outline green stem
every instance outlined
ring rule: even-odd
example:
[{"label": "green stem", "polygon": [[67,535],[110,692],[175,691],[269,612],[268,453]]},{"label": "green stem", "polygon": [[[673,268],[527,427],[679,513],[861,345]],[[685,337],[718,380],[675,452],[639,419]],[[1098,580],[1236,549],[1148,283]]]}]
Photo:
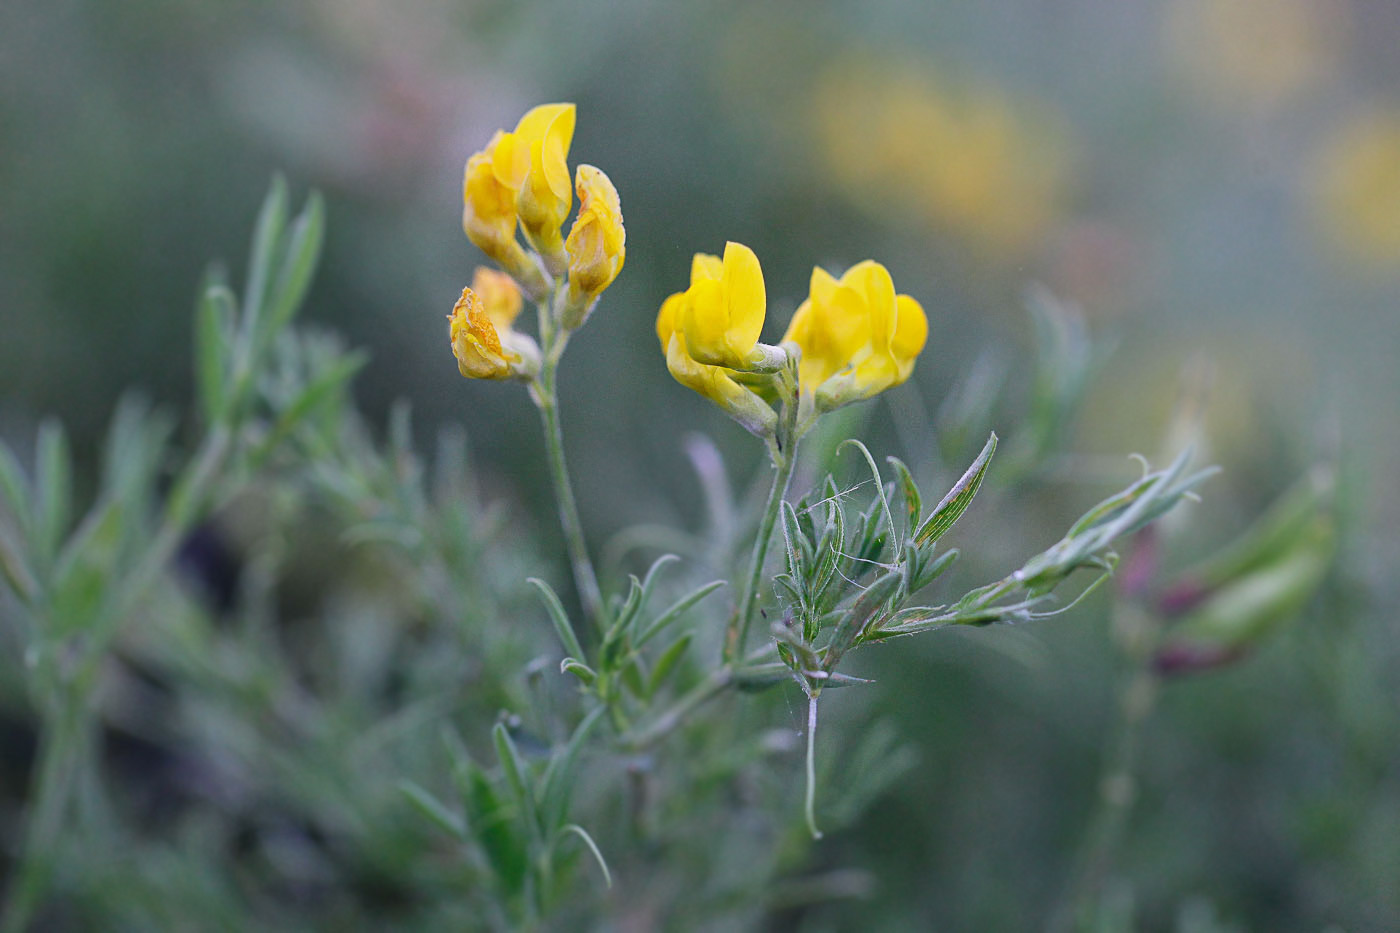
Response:
[{"label": "green stem", "polygon": [[543,306],[540,317],[543,355],[540,373],[530,384],[532,399],[540,411],[547,457],[561,525],[576,587],[585,615],[598,624],[602,619],[602,598],[595,571],[588,553],[564,452],[562,431],[558,413],[556,372],[558,363],[568,339],[568,332],[554,329]]},{"label": "green stem", "polygon": [[633,732],[622,739],[622,745],[629,750],[641,750],[664,738],[677,728],[691,712],[735,683],[735,668],[729,664],[724,664],[716,669],[674,705],[642,729]]},{"label": "green stem", "polygon": [[774,477],[761,518],[748,571],[737,612],[727,634],[725,646],[725,660],[730,660],[743,655],[756,606],[759,588],[773,531],[783,498],[795,467],[796,451],[790,447],[786,452],[774,451]]},{"label": "green stem", "polygon": [[37,761],[32,776],[28,799],[33,802],[26,816],[21,852],[15,867],[0,928],[3,933],[18,933],[28,927],[35,911],[43,899],[55,864],[70,799],[81,769],[84,749],[84,733],[91,713],[77,698],[61,697],[44,723],[41,731]]},{"label": "green stem", "polygon": [[1146,628],[1126,648],[1133,665],[1120,690],[1113,736],[1101,770],[1098,795],[1079,858],[1073,881],[1050,927],[1056,933],[1082,928],[1096,912],[1096,903],[1121,841],[1136,793],[1135,773],[1142,726],[1154,710],[1161,680],[1149,663],[1159,624],[1155,619],[1143,619],[1138,624]]},{"label": "green stem", "polygon": [[804,811],[808,829],[813,839],[821,839],[823,835],[816,825],[815,810],[816,777],[815,772],[815,737],[817,724],[818,700],[819,692],[809,693],[805,773],[806,783]]},{"label": "green stem", "polygon": [[57,846],[87,749],[86,738],[93,726],[94,711],[90,702],[108,646],[122,621],[132,612],[163,573],[184,535],[200,519],[208,505],[208,494],[232,446],[232,430],[221,423],[212,428],[167,501],[163,518],[141,560],[123,579],[91,627],[92,635],[68,675],[55,674],[53,704],[41,722],[38,758],[32,775],[26,826],[0,928],[0,933],[16,933],[26,928],[48,889]]}]

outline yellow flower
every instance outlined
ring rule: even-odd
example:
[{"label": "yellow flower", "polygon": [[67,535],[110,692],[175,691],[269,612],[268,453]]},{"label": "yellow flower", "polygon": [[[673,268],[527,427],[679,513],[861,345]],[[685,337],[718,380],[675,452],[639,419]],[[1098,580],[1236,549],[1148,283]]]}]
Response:
[{"label": "yellow flower", "polygon": [[486,149],[471,156],[466,163],[464,178],[464,201],[463,228],[471,242],[492,258],[506,265],[506,257],[520,248],[515,240],[516,218],[516,190],[500,179],[496,169],[497,150],[514,148],[507,135],[498,131]]},{"label": "yellow flower", "polygon": [[693,257],[690,290],[669,296],[662,305],[656,321],[656,332],[666,358],[668,369],[678,382],[715,402],[755,435],[763,436],[772,432],[776,424],[776,413],[754,393],[737,382],[729,369],[700,362],[692,356],[681,322],[693,315],[693,295],[698,284],[704,290],[709,287],[703,283],[717,283],[723,278],[723,263],[719,257],[700,253]]},{"label": "yellow flower", "polygon": [[470,157],[465,167],[463,227],[470,240],[503,267],[534,288],[538,275],[514,236],[518,219],[532,244],[543,253],[557,257],[560,251],[559,229],[570,208],[567,155],[574,128],[575,109],[573,104],[546,104],[532,109],[523,116],[513,132],[496,132],[484,150]]},{"label": "yellow flower", "polygon": [[476,270],[472,287],[464,288],[449,318],[452,349],[464,377],[488,379],[526,378],[539,367],[539,352],[532,339],[513,330],[511,326],[521,310],[522,300],[519,289],[509,277],[482,266]]},{"label": "yellow flower", "polygon": [[1314,194],[1316,218],[1329,245],[1343,258],[1356,261],[1360,267],[1392,274],[1400,257],[1400,108],[1364,113],[1350,119],[1326,143],[1319,162]]},{"label": "yellow flower", "polygon": [[566,328],[573,329],[582,324],[592,303],[616,278],[625,261],[625,230],[617,191],[605,173],[591,165],[580,165],[577,170],[576,185],[579,202],[579,212],[564,245],[568,255],[569,297],[563,323]]},{"label": "yellow flower", "polygon": [[690,356],[701,363],[739,370],[748,369],[765,357],[758,345],[766,311],[766,292],[760,263],[751,249],[741,244],[728,242],[722,260],[701,254],[693,265],[691,286],[687,293],[688,300],[676,325],[684,332]]},{"label": "yellow flower", "polygon": [[557,275],[564,271],[563,243],[560,230],[571,208],[571,189],[567,158],[575,123],[575,108],[573,104],[552,104],[535,108],[525,115],[516,129],[516,136],[528,145],[530,165],[520,189],[517,205],[520,220],[527,239],[550,264],[552,272]]},{"label": "yellow flower", "polygon": [[870,397],[907,380],[927,339],[927,320],[921,305],[909,295],[896,295],[891,277],[883,265],[868,260],[850,268],[838,281],[819,267],[813,270],[809,298],[798,308],[783,339],[800,347],[799,384],[802,394],[812,396],[821,411]]}]

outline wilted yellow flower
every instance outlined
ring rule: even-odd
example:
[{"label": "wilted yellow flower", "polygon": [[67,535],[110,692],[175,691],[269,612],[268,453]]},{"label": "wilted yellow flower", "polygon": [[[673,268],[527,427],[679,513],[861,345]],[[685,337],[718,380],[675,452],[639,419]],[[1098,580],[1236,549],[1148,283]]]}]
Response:
[{"label": "wilted yellow flower", "polygon": [[814,396],[818,410],[827,410],[872,396],[907,380],[927,339],[928,325],[922,306],[908,295],[896,295],[891,277],[884,266],[869,259],[852,267],[838,280],[818,267],[813,270],[809,297],[796,311],[783,340],[800,346],[799,384],[802,394]]},{"label": "wilted yellow flower", "polygon": [[523,116],[513,132],[497,131],[485,149],[468,158],[464,176],[464,229],[471,241],[514,275],[533,280],[532,267],[514,236],[518,219],[534,246],[547,255],[559,255],[559,229],[570,207],[566,158],[574,129],[575,113],[574,104],[548,104],[533,108]]},{"label": "wilted yellow flower", "polygon": [[580,210],[564,245],[568,255],[569,298],[563,325],[571,329],[581,325],[591,304],[616,278],[625,261],[625,230],[617,191],[605,173],[592,165],[580,165],[575,178]]},{"label": "wilted yellow flower", "polygon": [[511,277],[488,267],[482,266],[475,270],[471,287],[479,299],[483,309],[489,319],[498,330],[509,330],[522,309],[523,299],[520,289]]},{"label": "wilted yellow flower", "polygon": [[521,310],[522,301],[519,289],[508,276],[483,267],[476,270],[472,287],[464,288],[449,318],[451,345],[462,375],[470,378],[503,379],[528,376],[539,367],[538,350],[532,339],[513,330],[512,325]]},{"label": "wilted yellow flower", "polygon": [[705,283],[718,283],[723,275],[724,262],[717,256],[699,253],[693,257],[690,290],[669,296],[662,305],[656,323],[656,332],[666,358],[668,369],[677,381],[715,402],[753,433],[761,436],[771,433],[776,423],[776,413],[754,393],[737,382],[730,369],[697,361],[690,350],[682,322],[693,315],[693,297],[698,284],[702,290],[709,288]]}]

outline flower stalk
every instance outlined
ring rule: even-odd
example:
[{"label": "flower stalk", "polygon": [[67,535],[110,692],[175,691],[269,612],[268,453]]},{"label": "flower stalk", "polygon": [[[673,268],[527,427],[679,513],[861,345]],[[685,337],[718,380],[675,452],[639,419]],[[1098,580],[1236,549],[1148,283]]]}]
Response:
[{"label": "flower stalk", "polygon": [[576,588],[585,614],[597,623],[602,621],[602,597],[596,574],[587,547],[564,451],[562,431],[558,411],[557,368],[570,332],[555,325],[550,302],[541,302],[539,310],[540,333],[542,344],[542,360],[538,376],[530,382],[530,396],[540,413],[548,464],[561,526]]}]

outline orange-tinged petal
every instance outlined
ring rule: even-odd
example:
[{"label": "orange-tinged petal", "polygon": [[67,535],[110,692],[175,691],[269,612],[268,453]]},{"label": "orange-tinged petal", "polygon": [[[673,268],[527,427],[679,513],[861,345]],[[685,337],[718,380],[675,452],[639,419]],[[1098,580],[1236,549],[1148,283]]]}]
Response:
[{"label": "orange-tinged petal", "polygon": [[462,375],[472,378],[504,379],[512,376],[511,362],[518,360],[518,356],[503,349],[498,333],[482,307],[480,300],[470,287],[464,289],[449,318],[451,345]]},{"label": "orange-tinged petal", "polygon": [[497,331],[504,331],[510,328],[522,309],[523,300],[520,288],[510,276],[482,265],[475,270],[471,287],[479,299],[483,311]]}]

